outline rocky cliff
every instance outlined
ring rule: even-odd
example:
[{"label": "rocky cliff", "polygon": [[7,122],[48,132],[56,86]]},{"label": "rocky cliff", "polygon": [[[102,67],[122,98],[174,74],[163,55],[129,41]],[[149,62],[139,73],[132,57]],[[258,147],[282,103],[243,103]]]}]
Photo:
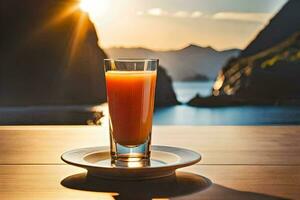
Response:
[{"label": "rocky cliff", "polygon": [[[102,50],[98,48],[97,43],[98,39],[93,25],[85,14],[75,8],[71,9],[78,3],[74,0],[28,0],[24,1],[14,0],[1,0],[0,12],[1,18],[1,36],[0,59],[1,63],[0,68],[0,103],[2,106],[7,105],[32,105],[55,104],[93,104],[106,101],[104,78],[100,78],[104,70],[98,66],[103,66],[103,60],[106,56]],[[83,27],[78,26],[80,20]]]},{"label": "rocky cliff", "polygon": [[244,57],[250,56],[272,47],[285,40],[289,37],[294,33],[300,30],[300,12],[299,14],[300,6],[300,0],[289,0],[277,14],[271,19],[269,23],[243,51],[241,52],[241,56]]},{"label": "rocky cliff", "polygon": [[[106,101],[106,95],[103,65],[103,60],[107,55],[98,47],[97,43],[98,39],[93,25],[86,15],[79,10],[77,6],[78,0],[28,0],[24,1],[14,0],[0,0],[0,24],[1,28],[0,35],[1,40],[0,47],[0,106],[54,105],[65,105],[98,104]],[[171,84],[171,80],[161,67],[158,72],[158,80],[157,87],[156,104],[160,106],[176,104],[177,100]]]},{"label": "rocky cliff", "polygon": [[215,96],[222,95],[234,95],[238,97],[250,99],[260,99],[279,100],[300,98],[300,81],[299,77],[300,71],[300,33],[295,33],[295,34],[283,42],[269,49],[249,57],[239,59],[228,64],[219,75],[215,84],[213,93]]},{"label": "rocky cliff", "polygon": [[300,32],[293,35],[283,42],[269,49],[249,57],[231,60],[228,64],[219,74],[213,88],[213,96],[206,98],[196,97],[189,102],[189,104],[195,106],[199,105],[206,106],[244,105],[245,104],[260,105],[264,104],[268,105],[272,104],[281,105],[300,105],[300,81],[299,77],[300,71]]},{"label": "rocky cliff", "polygon": [[300,81],[299,77],[300,71],[300,1],[296,0],[290,0],[274,17],[270,22],[258,35],[241,54],[238,58],[231,59],[221,70],[215,82],[213,90],[213,96],[206,98],[202,98],[198,96],[191,100],[189,104],[195,106],[215,106],[236,105],[253,104],[300,105]]},{"label": "rocky cliff", "polygon": [[176,95],[173,88],[172,81],[171,77],[169,76],[168,75],[165,69],[161,67],[158,67],[157,74],[157,82],[155,98],[155,105],[156,107],[169,106],[179,104],[179,103],[177,100]]}]

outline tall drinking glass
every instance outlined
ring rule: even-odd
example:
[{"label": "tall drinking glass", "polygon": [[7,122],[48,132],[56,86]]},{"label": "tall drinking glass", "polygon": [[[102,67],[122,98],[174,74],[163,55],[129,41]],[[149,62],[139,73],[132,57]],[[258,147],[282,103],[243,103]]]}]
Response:
[{"label": "tall drinking glass", "polygon": [[136,164],[145,165],[149,164],[152,126],[152,120],[154,104],[156,81],[156,72],[158,64],[158,59],[119,59],[115,60],[111,59],[105,59],[104,63],[108,105],[109,109],[110,145],[112,162],[113,164],[125,166],[140,166],[138,165],[132,165],[132,161]]}]

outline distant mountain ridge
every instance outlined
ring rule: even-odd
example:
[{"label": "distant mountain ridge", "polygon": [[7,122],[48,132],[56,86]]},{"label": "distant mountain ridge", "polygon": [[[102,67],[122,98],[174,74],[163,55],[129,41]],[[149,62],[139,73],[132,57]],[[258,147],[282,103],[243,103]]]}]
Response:
[{"label": "distant mountain ridge", "polygon": [[177,81],[181,81],[196,74],[201,74],[210,78],[210,79],[214,79],[221,68],[227,61],[229,58],[238,56],[240,50],[236,49],[232,49],[223,51],[218,51],[210,47],[201,47],[197,45],[191,44],[184,48],[177,50],[161,51],[157,51],[144,48],[126,48],[120,47],[110,48],[104,49],[108,56],[112,58],[120,58],[124,57],[139,58],[158,58],[160,61],[160,65],[167,69],[168,72],[173,79]]}]

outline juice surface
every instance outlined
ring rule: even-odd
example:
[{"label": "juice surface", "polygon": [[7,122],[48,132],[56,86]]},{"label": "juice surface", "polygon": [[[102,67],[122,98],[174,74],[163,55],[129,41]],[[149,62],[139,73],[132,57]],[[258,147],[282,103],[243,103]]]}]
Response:
[{"label": "juice surface", "polygon": [[105,74],[106,78],[107,96],[108,100],[110,117],[113,136],[116,142],[122,145],[128,145],[133,146],[142,144],[147,140],[152,128],[152,118],[154,106],[154,102],[156,81],[156,71],[110,71]]}]

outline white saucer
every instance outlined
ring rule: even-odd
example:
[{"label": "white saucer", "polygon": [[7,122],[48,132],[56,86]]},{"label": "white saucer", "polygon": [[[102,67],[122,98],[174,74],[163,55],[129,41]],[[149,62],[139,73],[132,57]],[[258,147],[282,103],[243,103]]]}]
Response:
[{"label": "white saucer", "polygon": [[164,177],[169,176],[174,174],[176,169],[184,167],[195,164],[201,160],[200,154],[190,150],[181,148],[166,146],[161,146],[153,145],[151,148],[151,155],[150,166],[144,167],[126,167],[112,166],[111,164],[109,147],[94,147],[77,149],[66,152],[61,156],[61,159],[68,164],[84,168],[88,170],[88,175],[102,178],[124,180],[133,180],[150,179]]}]

